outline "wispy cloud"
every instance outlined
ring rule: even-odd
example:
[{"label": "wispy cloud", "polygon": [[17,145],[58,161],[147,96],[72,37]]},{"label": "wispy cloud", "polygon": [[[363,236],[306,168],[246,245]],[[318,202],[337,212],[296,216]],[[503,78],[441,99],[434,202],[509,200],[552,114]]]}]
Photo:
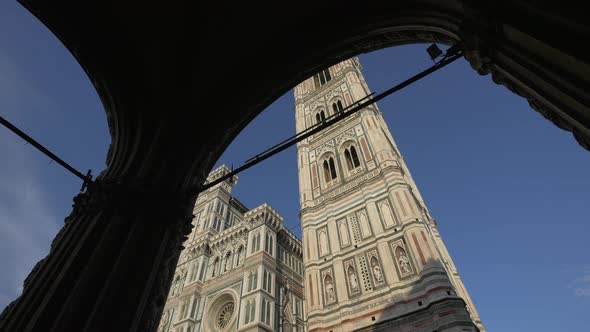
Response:
[{"label": "wispy cloud", "polygon": [[575,296],[580,297],[590,297],[590,266],[586,266],[583,270],[580,277],[576,278],[568,285],[568,289],[573,290]]},{"label": "wispy cloud", "polygon": [[[2,158],[0,165],[0,261],[2,265],[0,272],[0,311],[22,292],[22,282],[35,264],[48,253],[51,240],[58,231],[58,220],[47,204],[48,195],[43,187],[40,173],[37,167],[39,161],[34,158],[34,150],[25,146],[24,142],[4,128],[0,128],[0,154]],[[20,72],[18,66],[0,52],[0,107],[3,116],[6,116],[17,123],[24,118],[30,119],[38,108],[51,102],[49,98],[26,80],[26,76]]]}]

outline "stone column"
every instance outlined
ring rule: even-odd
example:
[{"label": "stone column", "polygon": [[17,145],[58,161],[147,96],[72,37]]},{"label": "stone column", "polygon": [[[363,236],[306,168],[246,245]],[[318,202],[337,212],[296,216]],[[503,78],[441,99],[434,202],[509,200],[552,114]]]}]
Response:
[{"label": "stone column", "polygon": [[10,304],[0,316],[0,331],[155,331],[167,295],[183,241],[190,232],[194,198],[136,181],[130,182],[97,180],[87,191],[74,197],[73,212],[65,219],[65,224],[53,241],[50,252],[45,258],[38,262],[25,281],[22,295]]}]

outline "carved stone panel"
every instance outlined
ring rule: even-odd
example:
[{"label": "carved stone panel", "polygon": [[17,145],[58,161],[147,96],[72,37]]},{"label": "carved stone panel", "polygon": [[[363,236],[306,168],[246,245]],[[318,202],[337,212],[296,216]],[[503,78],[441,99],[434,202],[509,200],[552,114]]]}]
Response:
[{"label": "carved stone panel", "polygon": [[357,296],[361,294],[360,281],[358,277],[357,268],[356,264],[354,259],[351,259],[344,262],[344,271],[346,279],[347,287],[349,293],[349,297]]},{"label": "carved stone panel", "polygon": [[322,297],[324,301],[324,306],[328,306],[337,303],[337,299],[335,282],[334,275],[333,271],[331,267],[321,270],[321,281],[323,293],[322,291]]},{"label": "carved stone panel", "polygon": [[327,256],[330,252],[330,246],[328,236],[327,228],[323,227],[325,228],[318,229],[317,233],[317,237],[318,249],[319,257]]},{"label": "carved stone panel", "polygon": [[360,232],[363,239],[370,237],[372,234],[372,232],[369,220],[365,209],[363,209],[357,212],[357,218],[359,225]]},{"label": "carved stone panel", "polygon": [[348,227],[345,219],[344,219],[337,221],[338,235],[340,242],[340,246],[343,248],[351,245],[351,242]]},{"label": "carved stone panel", "polygon": [[380,260],[376,249],[367,252],[367,257],[372,277],[373,275],[373,280],[376,288],[385,284],[385,279]]},{"label": "carved stone panel", "polygon": [[415,270],[413,261],[410,254],[402,240],[398,240],[391,243],[390,247],[391,247],[393,259],[394,259],[397,272],[401,279],[415,274]]},{"label": "carved stone panel", "polygon": [[386,198],[376,203],[378,204],[377,205],[384,228],[390,228],[395,226],[399,223],[396,221],[396,217],[393,209],[392,208],[390,201]]}]

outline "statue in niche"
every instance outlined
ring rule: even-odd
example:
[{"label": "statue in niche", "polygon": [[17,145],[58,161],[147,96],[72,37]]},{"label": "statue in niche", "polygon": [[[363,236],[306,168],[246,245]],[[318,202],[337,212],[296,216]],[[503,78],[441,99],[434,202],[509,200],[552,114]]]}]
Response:
[{"label": "statue in niche", "polygon": [[187,270],[182,270],[179,275],[177,283],[177,290],[176,292],[177,294],[181,292],[184,286],[184,282],[187,276]]},{"label": "statue in niche", "polygon": [[211,276],[212,278],[215,277],[216,272],[218,263],[218,259],[215,259],[212,266],[212,272]]},{"label": "statue in niche", "polygon": [[358,280],[354,271],[352,268],[349,268],[348,273],[349,271],[348,275],[351,288],[351,289],[353,292],[357,292],[359,289]]},{"label": "statue in niche", "polygon": [[372,268],[374,277],[377,282],[381,282],[383,281],[383,277],[381,269],[376,259],[373,256],[372,263]]},{"label": "statue in niche", "polygon": [[174,279],[172,288],[171,295],[174,296],[177,292],[179,284],[179,275],[177,275]]},{"label": "statue in niche", "polygon": [[289,300],[289,294],[290,286],[287,281],[286,283],[285,281],[285,286],[281,287],[281,305],[285,311],[286,307],[286,306]]},{"label": "statue in niche", "polygon": [[325,280],[325,284],[327,295],[328,302],[331,302],[335,301],[335,297],[333,285],[332,280],[332,278],[328,275]]},{"label": "statue in niche", "polygon": [[231,255],[227,255],[226,258],[225,267],[225,271],[229,271],[231,268]]},{"label": "statue in niche", "polygon": [[169,311],[165,311],[162,316],[157,331],[159,332],[164,331],[168,323],[170,318]]},{"label": "statue in niche", "polygon": [[409,259],[403,249],[399,248],[398,251],[398,261],[403,274],[412,272],[411,271],[411,267],[409,261]]},{"label": "statue in niche", "polygon": [[236,261],[236,267],[240,265],[241,263],[243,252],[244,251],[242,247],[240,247],[240,249],[238,251]]}]

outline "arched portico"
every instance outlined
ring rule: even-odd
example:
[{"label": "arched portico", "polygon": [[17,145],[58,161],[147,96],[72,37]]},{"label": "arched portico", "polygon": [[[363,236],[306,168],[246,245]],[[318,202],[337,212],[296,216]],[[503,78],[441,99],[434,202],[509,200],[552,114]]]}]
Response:
[{"label": "arched portico", "polygon": [[173,275],[183,237],[189,230],[194,197],[188,193],[200,183],[229,143],[263,109],[302,80],[353,55],[395,45],[424,42],[461,43],[467,59],[475,70],[527,99],[533,108],[561,128],[570,131],[581,146],[590,150],[590,96],[585,87],[590,86],[590,58],[585,50],[590,31],[582,9],[534,5],[526,1],[494,2],[490,5],[474,1],[401,1],[385,6],[357,6],[353,12],[349,7],[298,3],[296,8],[284,10],[282,3],[259,9],[251,3],[228,6],[213,2],[206,8],[193,9],[144,3],[139,6],[117,1],[87,1],[75,3],[22,0],[23,4],[59,38],[83,67],[95,86],[106,110],[112,141],[107,158],[107,168],[88,191],[75,197],[73,210],[55,240],[47,257],[38,263],[25,281],[23,294],[0,315],[0,331],[134,331],[155,330]]}]

